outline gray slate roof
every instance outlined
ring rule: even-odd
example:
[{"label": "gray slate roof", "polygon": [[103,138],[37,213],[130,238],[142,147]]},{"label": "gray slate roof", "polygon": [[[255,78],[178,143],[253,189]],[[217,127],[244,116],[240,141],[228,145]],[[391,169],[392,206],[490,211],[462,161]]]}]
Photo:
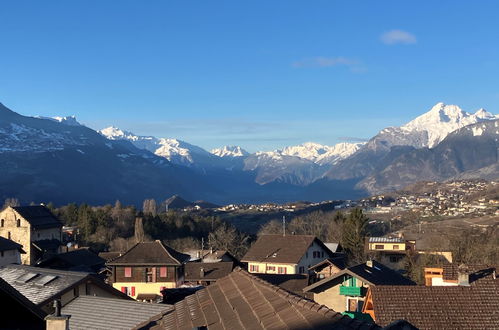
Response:
[{"label": "gray slate roof", "polygon": [[42,205],[35,206],[27,206],[11,207],[30,223],[32,227],[40,229],[43,228],[47,228],[62,227],[62,224],[57,217],[55,217],[49,209]]},{"label": "gray slate roof", "polygon": [[[0,251],[18,250],[21,251],[23,246],[11,240],[0,236]],[[24,250],[23,253],[25,253]]]},{"label": "gray slate roof", "polygon": [[125,329],[130,329],[154,316],[168,311],[173,309],[171,305],[162,304],[146,303],[128,300],[90,296],[79,296],[63,307],[62,312],[63,315],[71,315],[69,322],[70,329],[74,330],[83,329],[106,329],[110,330]]},{"label": "gray slate roof", "polygon": [[80,272],[72,272],[41,268],[22,265],[15,265],[13,264],[0,267],[0,277],[33,303],[39,305],[57,295],[66,289],[71,287],[89,276],[91,274]]}]

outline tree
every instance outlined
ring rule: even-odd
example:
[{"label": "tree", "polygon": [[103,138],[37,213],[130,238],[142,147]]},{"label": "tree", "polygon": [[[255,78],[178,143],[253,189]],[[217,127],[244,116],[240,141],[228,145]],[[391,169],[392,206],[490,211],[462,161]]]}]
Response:
[{"label": "tree", "polygon": [[229,252],[233,255],[238,258],[242,257],[246,252],[248,248],[248,243],[249,237],[246,235],[239,232],[236,228],[231,225],[224,223],[218,227],[215,231],[209,234],[208,239],[210,247],[216,250],[224,250]]},{"label": "tree", "polygon": [[354,208],[349,214],[344,222],[343,226],[341,243],[343,247],[347,252],[352,261],[357,262],[363,262],[365,258],[364,247],[364,243],[367,232],[367,226],[369,219],[365,216],[360,208]]},{"label": "tree", "polygon": [[136,242],[139,243],[144,241],[144,236],[145,236],[144,232],[143,223],[143,218],[141,217],[136,217],[135,222],[135,228],[134,233]]},{"label": "tree", "polygon": [[6,198],[4,202],[3,209],[4,209],[9,206],[14,207],[20,206],[20,203],[18,199],[16,198]]},{"label": "tree", "polygon": [[143,203],[143,210],[144,214],[150,214],[148,215],[156,216],[157,214],[157,205],[155,200],[153,199],[145,199]]}]

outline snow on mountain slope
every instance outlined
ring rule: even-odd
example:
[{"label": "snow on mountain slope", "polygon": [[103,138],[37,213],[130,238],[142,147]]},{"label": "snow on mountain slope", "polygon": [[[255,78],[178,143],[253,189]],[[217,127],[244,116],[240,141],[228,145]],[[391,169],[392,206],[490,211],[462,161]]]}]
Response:
[{"label": "snow on mountain slope", "polygon": [[44,119],[45,119],[57,122],[70,126],[82,126],[77,120],[75,116],[71,116],[59,117],[60,116],[52,117],[36,116],[33,118]]},{"label": "snow on mountain slope", "polygon": [[219,157],[244,157],[249,155],[249,153],[245,150],[238,146],[225,146],[221,148],[211,149],[211,153]]},{"label": "snow on mountain slope", "polygon": [[182,165],[190,165],[201,159],[215,157],[205,150],[201,148],[180,140],[167,138],[158,138],[151,136],[140,136],[128,131],[125,131],[113,126],[102,129],[98,132],[110,140],[127,140],[139,148],[149,150],[158,156],[163,157],[174,163]]},{"label": "snow on mountain slope", "polygon": [[476,113],[472,114],[464,111],[457,105],[447,105],[441,102],[434,106],[426,113],[416,118],[400,128],[405,132],[427,132],[427,140],[424,146],[431,148],[435,147],[440,142],[450,133],[465,126],[488,120],[491,120],[499,118],[483,109],[479,109]]},{"label": "snow on mountain slope", "polygon": [[284,148],[280,153],[283,155],[294,156],[309,160],[315,163],[323,165],[324,164],[334,164],[356,152],[365,143],[339,143],[333,146],[327,146],[312,142],[308,142],[297,146],[292,146]]}]

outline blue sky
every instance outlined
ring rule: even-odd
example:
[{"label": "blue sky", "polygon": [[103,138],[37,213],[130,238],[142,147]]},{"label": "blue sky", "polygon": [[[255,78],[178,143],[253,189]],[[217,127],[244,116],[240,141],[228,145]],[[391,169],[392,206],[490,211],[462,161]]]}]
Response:
[{"label": "blue sky", "polygon": [[0,1],[0,102],[23,115],[74,115],[87,126],[97,129],[112,125],[140,134],[179,138],[208,149],[227,144],[241,145],[251,151],[272,149],[308,141],[328,144],[371,137],[383,127],[402,124],[422,113],[439,101],[459,105],[468,112],[482,107],[499,114],[499,24],[496,16],[499,11],[498,1],[244,1],[140,1],[61,1]]}]

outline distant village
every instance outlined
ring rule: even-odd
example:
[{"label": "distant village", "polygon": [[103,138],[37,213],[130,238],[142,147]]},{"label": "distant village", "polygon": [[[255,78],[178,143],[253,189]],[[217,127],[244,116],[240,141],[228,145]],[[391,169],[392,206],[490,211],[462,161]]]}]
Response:
[{"label": "distant village", "polygon": [[[368,237],[362,242],[366,260],[360,261],[351,258],[340,242],[325,242],[312,235],[296,235],[289,233],[259,235],[244,256],[237,258],[227,250],[204,248],[175,249],[159,240],[137,240],[131,247],[121,251],[96,252],[75,242],[72,238],[77,228],[67,227],[45,205],[7,206],[0,213],[0,292],[3,309],[1,329],[306,329],[499,329],[499,282],[496,265],[454,263],[452,251],[418,251],[416,241],[399,236]],[[482,183],[452,182],[436,193],[403,195],[385,205],[381,196],[356,202],[327,202],[334,210],[357,205],[371,211],[398,208],[417,210],[424,216],[438,212],[480,212],[496,214],[496,200],[465,201],[464,196],[487,189]],[[422,282],[418,284],[408,277],[404,269],[407,263],[428,256],[439,262],[420,269]],[[220,206],[219,211],[233,210],[239,207],[261,212],[278,209],[292,212],[298,205]]]}]

